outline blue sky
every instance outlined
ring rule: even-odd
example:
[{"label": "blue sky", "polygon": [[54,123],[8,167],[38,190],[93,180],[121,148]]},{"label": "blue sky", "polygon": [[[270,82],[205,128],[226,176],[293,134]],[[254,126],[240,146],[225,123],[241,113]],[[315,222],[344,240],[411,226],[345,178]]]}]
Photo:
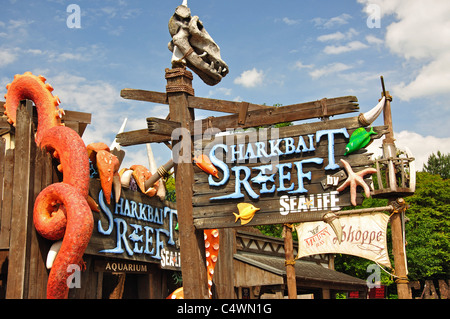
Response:
[{"label": "blue sky", "polygon": [[[450,36],[450,2],[446,0],[361,0],[319,1],[269,0],[223,1],[189,0],[188,4],[193,15],[198,15],[209,33],[220,46],[222,58],[229,65],[230,73],[216,86],[207,86],[196,75],[193,83],[196,96],[268,104],[280,103],[284,105],[353,94],[358,97],[361,111],[367,111],[379,101],[381,90],[379,75],[384,75],[387,88],[394,97],[392,104],[393,122],[397,146],[408,146],[417,160],[419,169],[432,151],[450,152]],[[151,116],[165,118],[169,106],[121,99],[120,92],[123,87],[165,92],[164,68],[170,67],[171,52],[166,48],[170,39],[167,22],[182,0],[156,1],[126,1],[122,0],[84,1],[41,0],[37,1],[3,0],[0,15],[0,98],[6,93],[5,87],[16,74],[28,71],[45,76],[55,89],[53,93],[61,98],[63,108],[92,113],[92,123],[84,133],[85,144],[102,141],[110,145],[124,118],[128,118],[127,131],[146,128],[146,118]],[[147,165],[146,146],[126,147],[125,165],[140,164]],[[81,13],[80,28],[69,28],[67,6],[72,3],[78,5]],[[154,144],[152,148],[159,166],[171,156],[166,146]],[[212,115],[198,110],[195,117],[200,118]]]}]

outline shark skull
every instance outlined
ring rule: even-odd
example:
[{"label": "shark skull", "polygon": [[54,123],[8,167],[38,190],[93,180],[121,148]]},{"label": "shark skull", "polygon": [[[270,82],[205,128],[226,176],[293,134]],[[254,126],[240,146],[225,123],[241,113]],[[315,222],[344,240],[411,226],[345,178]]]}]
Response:
[{"label": "shark skull", "polygon": [[195,72],[205,83],[212,86],[218,84],[225,75],[229,73],[227,64],[221,59],[219,47],[208,33],[200,20],[198,16],[191,16],[190,10],[184,1],[183,4],[177,7],[174,14],[169,21],[169,32],[172,36],[172,40],[168,45],[170,51],[173,52],[172,63],[174,67],[185,65]]}]

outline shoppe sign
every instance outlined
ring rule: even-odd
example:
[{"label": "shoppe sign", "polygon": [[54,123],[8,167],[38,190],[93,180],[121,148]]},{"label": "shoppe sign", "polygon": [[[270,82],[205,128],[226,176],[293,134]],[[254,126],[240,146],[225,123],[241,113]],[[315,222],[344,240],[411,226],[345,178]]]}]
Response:
[{"label": "shoppe sign", "polygon": [[[279,128],[242,130],[220,134],[209,140],[204,140],[201,146],[202,153],[207,155],[219,173],[217,178],[198,169],[195,170],[194,197],[194,223],[197,228],[213,228],[282,223],[289,222],[299,222],[299,215],[308,215],[313,219],[320,214],[339,210],[343,207],[351,206],[349,187],[339,192],[337,188],[347,179],[347,172],[340,160],[346,160],[356,173],[372,164],[364,146],[346,155],[346,149],[353,133],[357,129],[362,127],[357,117],[343,119],[331,120]],[[374,127],[372,135],[380,138],[384,127]],[[356,199],[359,204],[363,200],[362,195],[358,194]],[[370,186],[370,175],[365,176]],[[370,132],[370,128],[362,128],[365,132]]]},{"label": "shoppe sign", "polygon": [[[180,260],[177,224],[177,212],[173,203],[162,201],[155,197],[151,198],[137,191],[136,192],[123,188],[117,204],[114,199],[107,205],[99,180],[91,179],[90,194],[99,205],[100,212],[93,212],[94,218],[94,227],[92,236],[86,252],[88,254],[131,261],[158,263],[163,268],[180,269]],[[117,262],[111,264],[117,269],[126,267]]]}]

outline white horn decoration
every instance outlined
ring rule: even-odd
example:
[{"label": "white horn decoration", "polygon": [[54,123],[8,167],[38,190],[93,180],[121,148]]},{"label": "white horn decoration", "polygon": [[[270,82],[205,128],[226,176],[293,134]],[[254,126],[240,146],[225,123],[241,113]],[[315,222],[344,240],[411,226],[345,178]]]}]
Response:
[{"label": "white horn decoration", "polygon": [[187,7],[188,6],[187,1],[188,0],[183,0],[182,5]]},{"label": "white horn decoration", "polygon": [[[149,163],[149,169],[152,174],[152,175],[157,173],[157,171],[158,167],[154,158],[151,146],[149,143],[146,144]],[[164,183],[162,179],[158,186],[157,191],[157,195],[160,199],[161,201],[165,199],[166,193],[166,191]]]},{"label": "white horn decoration", "polygon": [[54,261],[60,249],[62,244],[62,240],[59,240],[52,244],[47,256],[46,265],[47,269],[51,269]]},{"label": "white horn decoration", "polygon": [[[117,139],[115,138],[110,147],[110,150],[113,150],[115,148],[118,150],[120,150],[120,145],[121,144],[117,143]],[[123,133],[127,122],[127,118],[125,118],[119,131],[118,134]]]},{"label": "white horn decoration", "polygon": [[386,98],[383,96],[379,103],[373,108],[367,112],[365,113],[361,113],[358,119],[359,119],[360,123],[365,126],[368,126],[374,122],[381,113],[384,107]]}]

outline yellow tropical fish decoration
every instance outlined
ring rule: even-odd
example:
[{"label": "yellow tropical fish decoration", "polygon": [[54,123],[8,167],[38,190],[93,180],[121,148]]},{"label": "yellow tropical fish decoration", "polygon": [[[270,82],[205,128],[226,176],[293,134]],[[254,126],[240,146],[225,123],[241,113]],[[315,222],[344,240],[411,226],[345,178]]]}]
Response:
[{"label": "yellow tropical fish decoration", "polygon": [[251,204],[245,203],[239,203],[237,206],[239,211],[239,215],[235,213],[233,213],[236,217],[235,221],[236,223],[240,217],[241,220],[241,225],[244,225],[250,222],[255,214],[260,208],[258,208]]}]

